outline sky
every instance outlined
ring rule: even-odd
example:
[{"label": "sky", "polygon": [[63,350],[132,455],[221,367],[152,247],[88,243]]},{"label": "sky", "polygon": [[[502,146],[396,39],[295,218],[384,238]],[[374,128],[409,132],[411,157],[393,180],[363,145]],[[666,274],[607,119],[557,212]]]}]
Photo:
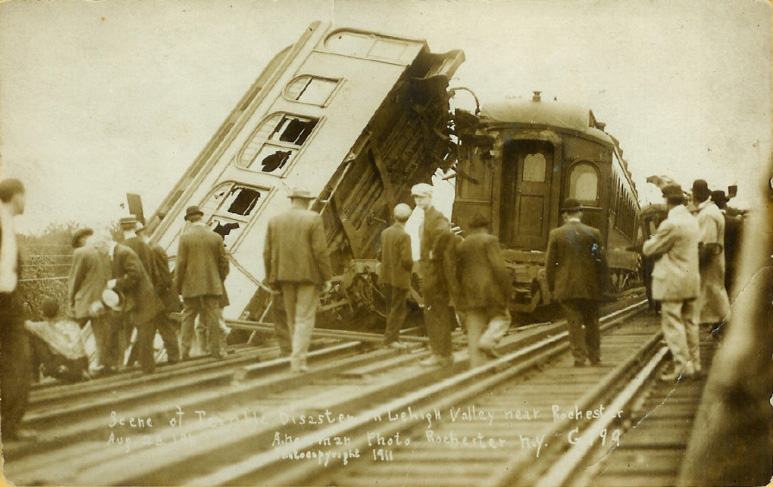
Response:
[{"label": "sky", "polygon": [[433,53],[462,48],[467,56],[450,85],[470,87],[483,102],[530,96],[533,90],[541,90],[545,98],[587,106],[620,142],[639,191],[641,203],[660,202],[660,192],[644,180],[651,175],[669,175],[688,189],[695,178],[706,179],[714,190],[739,185],[738,206],[748,206],[749,188],[767,175],[771,149],[771,5],[766,1],[732,0],[503,0],[497,1],[447,0],[313,0],[293,1],[247,0],[147,0],[56,1],[11,1],[0,4],[0,176],[21,178],[28,186],[27,211],[17,224],[22,231],[38,231],[51,222],[107,223],[120,213],[127,191],[142,195],[146,216],[154,211],[271,58],[298,38],[313,20],[426,40]]}]

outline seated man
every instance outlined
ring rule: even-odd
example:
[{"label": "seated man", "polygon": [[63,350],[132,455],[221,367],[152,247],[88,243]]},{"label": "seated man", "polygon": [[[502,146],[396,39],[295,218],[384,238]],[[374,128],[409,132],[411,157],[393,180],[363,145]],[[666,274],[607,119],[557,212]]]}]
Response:
[{"label": "seated man", "polygon": [[41,322],[25,322],[25,328],[30,332],[34,363],[42,365],[43,374],[67,382],[74,382],[90,379],[88,372],[88,359],[80,328],[74,321],[63,319],[59,316],[59,305],[53,297],[46,297],[43,302],[43,312],[45,320]]}]

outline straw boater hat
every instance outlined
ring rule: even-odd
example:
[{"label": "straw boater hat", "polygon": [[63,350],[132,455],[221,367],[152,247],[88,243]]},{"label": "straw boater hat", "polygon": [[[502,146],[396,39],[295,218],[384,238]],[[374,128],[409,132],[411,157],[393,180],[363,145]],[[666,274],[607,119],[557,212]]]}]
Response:
[{"label": "straw boater hat", "polygon": [[119,291],[112,289],[105,289],[102,293],[101,299],[103,304],[113,310],[119,312],[123,311],[125,306],[125,302],[124,295]]},{"label": "straw boater hat", "polygon": [[138,221],[135,215],[128,215],[130,216],[123,217],[119,219],[119,225],[124,229],[134,229]]},{"label": "straw boater hat", "polygon": [[311,192],[305,189],[301,188],[293,188],[287,198],[294,199],[302,199],[311,200],[316,198]]}]

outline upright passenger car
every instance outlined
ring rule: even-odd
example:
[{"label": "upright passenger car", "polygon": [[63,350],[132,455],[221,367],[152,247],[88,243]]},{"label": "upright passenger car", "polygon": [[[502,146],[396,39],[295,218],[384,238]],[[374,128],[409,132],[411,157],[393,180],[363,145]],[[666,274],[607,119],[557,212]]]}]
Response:
[{"label": "upright passenger car", "polygon": [[628,248],[633,246],[638,232],[640,209],[636,190],[617,140],[604,131],[604,124],[598,121],[589,109],[542,99],[539,91],[530,100],[520,101],[511,100],[482,106],[479,116],[457,110],[455,131],[459,139],[456,191],[452,220],[464,230],[475,212],[490,217],[492,233],[498,236],[513,276],[514,310],[527,313],[550,301],[544,270],[545,253],[549,231],[562,224],[560,209],[565,198],[575,198],[588,208],[582,220],[602,232],[614,281],[620,290],[638,276],[639,257]]}]

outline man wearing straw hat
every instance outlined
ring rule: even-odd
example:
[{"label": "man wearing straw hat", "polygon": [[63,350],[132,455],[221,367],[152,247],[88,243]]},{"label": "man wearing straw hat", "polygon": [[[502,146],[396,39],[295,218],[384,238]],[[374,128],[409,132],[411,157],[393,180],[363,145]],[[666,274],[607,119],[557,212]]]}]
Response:
[{"label": "man wearing straw hat", "polygon": [[684,204],[685,196],[680,186],[673,184],[662,189],[668,210],[668,216],[659,226],[656,233],[643,244],[643,255],[656,258],[652,275],[652,290],[653,298],[661,302],[661,319],[664,338],[673,356],[674,368],[661,376],[662,380],[670,382],[677,380],[683,373],[686,377],[701,376],[701,369],[699,351],[699,334],[697,321],[699,313],[697,302],[700,292],[700,279],[698,258],[699,225],[697,219],[691,215]]},{"label": "man wearing straw hat", "polygon": [[324,290],[329,290],[331,279],[333,275],[321,215],[307,209],[309,202],[315,198],[310,192],[302,189],[294,189],[289,196],[291,208],[271,219],[268,224],[263,255],[267,284],[275,290],[281,291],[292,341],[292,350],[290,358],[292,372],[299,373],[308,371],[306,358],[315,321],[320,292],[324,285]]}]

